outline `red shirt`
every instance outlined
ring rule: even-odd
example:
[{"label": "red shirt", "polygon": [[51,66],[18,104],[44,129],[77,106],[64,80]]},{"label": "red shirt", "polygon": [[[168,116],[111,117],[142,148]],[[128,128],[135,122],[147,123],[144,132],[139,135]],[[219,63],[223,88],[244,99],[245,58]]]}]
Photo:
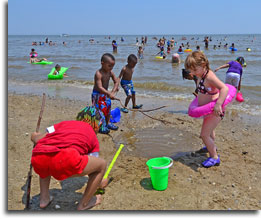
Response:
[{"label": "red shirt", "polygon": [[99,143],[96,135],[92,127],[88,123],[80,121],[64,121],[54,125],[54,132],[46,134],[46,136],[38,141],[32,152],[33,154],[46,153],[51,153],[58,152],[64,148],[74,148],[82,155],[94,152],[99,152]]}]

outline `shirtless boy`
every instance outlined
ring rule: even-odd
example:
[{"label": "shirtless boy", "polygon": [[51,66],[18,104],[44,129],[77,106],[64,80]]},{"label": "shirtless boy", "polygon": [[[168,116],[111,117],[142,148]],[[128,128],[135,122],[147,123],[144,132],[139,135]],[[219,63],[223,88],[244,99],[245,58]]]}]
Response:
[{"label": "shirtless boy", "polygon": [[136,100],[134,88],[132,80],[134,69],[137,63],[137,58],[134,54],[130,54],[132,55],[129,55],[127,60],[128,64],[123,67],[119,76],[119,80],[121,80],[121,85],[125,92],[127,96],[125,102],[125,108],[121,108],[121,111],[125,113],[128,113],[127,105],[128,105],[130,99],[132,99],[133,109],[138,109],[142,107],[144,105],[136,105]]},{"label": "shirtless boy", "polygon": [[[101,67],[100,69],[96,71],[94,78],[94,85],[92,95],[92,104],[97,106],[103,113],[105,117],[106,122],[107,123],[102,125],[99,131],[100,133],[104,134],[108,134],[110,130],[109,129],[113,130],[117,130],[118,128],[117,126],[111,123],[109,123],[110,119],[111,111],[111,99],[113,100],[115,99],[115,95],[118,90],[119,83],[118,82],[117,78],[113,72],[112,71],[113,68],[115,64],[115,59],[113,55],[109,53],[104,53],[101,59]],[[114,86],[112,90],[113,91],[108,91],[109,83],[111,77],[115,85]]]}]

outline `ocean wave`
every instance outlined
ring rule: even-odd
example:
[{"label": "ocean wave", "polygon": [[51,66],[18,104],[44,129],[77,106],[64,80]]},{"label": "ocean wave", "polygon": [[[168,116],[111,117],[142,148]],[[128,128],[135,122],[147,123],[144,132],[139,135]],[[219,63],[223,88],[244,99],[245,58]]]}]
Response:
[{"label": "ocean wave", "polygon": [[8,68],[23,69],[24,67],[25,66],[17,65],[8,65]]},{"label": "ocean wave", "polygon": [[92,85],[93,86],[94,85],[94,81],[89,81],[75,80],[68,80],[64,81],[65,84],[69,84],[80,85]]},{"label": "ocean wave", "polygon": [[72,70],[77,69],[81,69],[81,67],[73,66],[69,68]]},{"label": "ocean wave", "polygon": [[[93,81],[81,81],[67,80],[68,81],[59,80],[55,81],[45,80],[34,82],[29,82],[13,81],[9,83],[14,91],[20,87],[24,87],[24,92],[30,92],[34,93],[34,89],[42,87],[45,91],[48,86],[48,92],[57,92],[57,87],[59,93],[64,92],[69,92],[74,98],[78,91],[79,92],[86,89],[92,90],[93,86]],[[188,106],[190,102],[195,98],[188,88],[175,88],[179,91],[185,91],[183,92],[173,92],[158,90],[137,90],[137,97],[153,98],[153,100],[157,102],[158,99],[173,100],[181,101],[181,105],[183,103]],[[245,98],[245,102],[239,103],[235,101],[228,107],[228,111],[242,112],[249,115],[256,116],[261,116],[261,105],[254,104],[249,102],[248,98]],[[119,92],[123,92],[122,88]],[[30,86],[32,89],[28,89]]]},{"label": "ocean wave", "polygon": [[261,92],[261,86],[243,86],[245,85],[241,86],[244,90],[248,90],[253,91]]},{"label": "ocean wave", "polygon": [[65,62],[63,61],[77,62],[96,63],[98,61],[95,57],[95,59],[85,58],[78,58],[74,56],[70,56],[72,57],[65,58],[63,59],[60,57],[54,60],[57,62]]},{"label": "ocean wave", "polygon": [[230,109],[234,110],[238,112],[243,112],[249,115],[256,116],[261,116],[261,107],[260,105],[256,105],[242,104],[233,104],[229,106],[229,110]]},{"label": "ocean wave", "polygon": [[167,83],[163,82],[146,82],[144,83],[135,83],[135,87],[137,88],[141,88],[151,90],[167,91],[170,92],[186,92],[188,88],[176,86],[175,87]]},{"label": "ocean wave", "polygon": [[10,56],[12,57],[8,56],[8,61],[21,61],[28,60],[29,62],[29,56],[20,57],[16,57]]}]

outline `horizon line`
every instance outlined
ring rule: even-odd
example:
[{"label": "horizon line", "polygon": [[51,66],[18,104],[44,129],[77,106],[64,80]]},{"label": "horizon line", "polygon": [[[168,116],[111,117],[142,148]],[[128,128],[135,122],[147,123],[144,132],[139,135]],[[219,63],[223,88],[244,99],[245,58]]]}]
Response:
[{"label": "horizon line", "polygon": [[187,34],[172,34],[166,33],[162,34],[76,34],[63,33],[59,34],[8,34],[8,36],[16,35],[25,36],[40,36],[45,35],[60,36],[64,34],[70,36],[84,35],[89,36],[121,36],[119,35],[126,36],[131,36],[142,35],[146,36],[163,35],[260,35],[261,33],[220,33],[216,34],[212,33],[205,33],[191,34],[193,33]]}]

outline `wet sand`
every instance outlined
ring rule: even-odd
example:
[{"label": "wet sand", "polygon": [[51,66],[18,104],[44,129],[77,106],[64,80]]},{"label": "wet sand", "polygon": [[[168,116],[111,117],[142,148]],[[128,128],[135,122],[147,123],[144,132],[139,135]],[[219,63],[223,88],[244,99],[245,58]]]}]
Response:
[{"label": "wet sand", "polygon": [[[207,169],[201,167],[201,163],[207,155],[194,152],[202,147],[199,135],[202,119],[193,119],[180,111],[174,111],[174,105],[167,109],[147,113],[155,118],[167,120],[171,123],[165,125],[157,120],[153,120],[137,112],[133,112],[123,115],[117,132],[111,131],[110,136],[98,134],[101,149],[100,156],[106,160],[109,165],[120,143],[125,143],[125,147],[118,158],[109,176],[114,178],[105,191],[102,203],[90,210],[259,210],[261,205],[261,174],[260,125],[228,109],[225,117],[216,130],[216,142],[221,160],[221,166]],[[27,175],[29,170],[31,152],[33,146],[29,136],[35,130],[41,106],[42,96],[8,94],[8,99],[8,210],[24,210],[26,196],[25,192]],[[46,210],[51,211],[61,211],[76,210],[77,203],[80,199],[86,185],[88,177],[82,177],[58,181],[52,179],[49,192],[54,196],[54,200]],[[85,102],[67,99],[47,97],[43,116],[40,131],[44,131],[46,127],[61,121],[74,119],[78,112],[85,106]],[[174,160],[174,164],[169,171],[169,183],[166,191],[157,191],[152,189],[149,172],[145,162],[150,158],[157,156],[171,156]],[[33,172],[31,192],[31,210],[39,211],[39,188],[38,175]],[[147,108],[155,108],[155,102]],[[119,106],[118,102],[113,104]],[[148,150],[151,144],[152,149]],[[59,209],[54,208],[59,205]]]}]

